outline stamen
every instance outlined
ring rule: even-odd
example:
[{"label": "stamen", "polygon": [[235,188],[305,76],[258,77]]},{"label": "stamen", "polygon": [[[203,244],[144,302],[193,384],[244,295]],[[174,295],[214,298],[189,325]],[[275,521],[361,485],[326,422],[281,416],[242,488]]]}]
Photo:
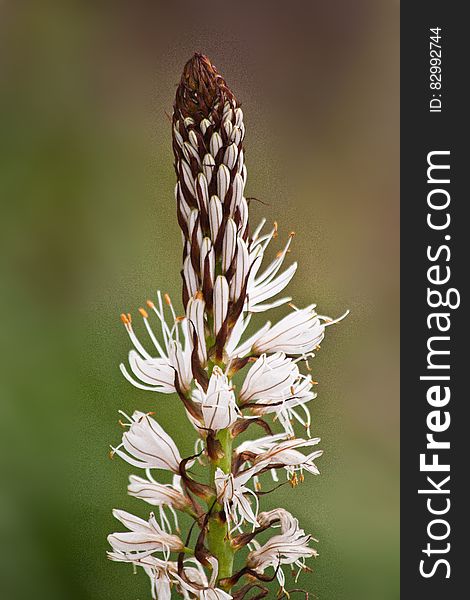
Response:
[{"label": "stamen", "polygon": [[129,421],[129,424],[132,424],[134,422],[133,420],[128,414],[121,410],[118,410],[118,414],[120,414],[124,417]]},{"label": "stamen", "polygon": [[143,308],[142,307],[138,309],[140,314],[141,314],[144,319],[148,319],[148,315],[147,311]]}]

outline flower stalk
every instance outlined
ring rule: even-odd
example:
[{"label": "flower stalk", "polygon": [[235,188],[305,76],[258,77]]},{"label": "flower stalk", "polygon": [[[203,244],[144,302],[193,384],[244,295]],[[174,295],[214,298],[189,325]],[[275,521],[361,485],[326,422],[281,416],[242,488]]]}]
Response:
[{"label": "flower stalk", "polygon": [[[268,472],[275,481],[272,491],[282,485],[282,477],[294,487],[304,481],[304,473],[320,474],[315,462],[323,452],[316,449],[320,438],[312,438],[309,404],[315,397],[308,362],[319,348],[328,327],[337,321],[317,314],[315,304],[300,309],[291,304],[291,296],[278,297],[295,275],[296,262],[282,270],[292,242],[293,233],[266,267],[263,259],[268,245],[279,237],[277,224],[265,232],[266,219],[252,231],[249,222],[249,204],[245,194],[247,171],[244,159],[244,115],[235,95],[207,57],[196,53],[186,64],[176,92],[172,122],[174,162],[177,181],[175,189],[177,219],[181,229],[183,244],[181,276],[183,316],[178,316],[170,298],[157,292],[157,302],[147,301],[147,308],[138,309],[149,340],[141,342],[129,313],[120,316],[133,346],[126,365],[120,365],[124,377],[137,388],[178,397],[196,435],[194,455],[183,458],[171,436],[163,429],[153,413],[122,414],[125,430],[120,444],[112,448],[112,452],[146,475],[130,475],[129,494],[151,505],[154,511],[145,519],[117,510],[113,513],[127,530],[109,535],[110,559],[142,567],[149,577],[154,600],[170,600],[173,592],[187,600],[241,600],[253,589],[256,599],[267,596],[266,583],[277,578],[281,597],[288,596],[283,566],[309,572],[304,560],[318,555],[296,518],[284,509],[260,513],[259,501],[269,490],[260,491]],[[291,311],[274,325],[269,320],[256,333],[246,336],[251,320],[259,314],[288,303]],[[186,538],[180,538],[178,512],[190,516],[194,522]],[[263,435],[238,443],[238,435],[254,430]],[[233,376],[243,372],[244,382],[235,390]],[[234,573],[234,557],[241,553],[243,566]],[[261,545],[258,535],[269,531],[270,538]],[[172,482],[163,483],[160,473],[166,471]],[[190,543],[194,528],[198,531],[196,542]]]},{"label": "flower stalk", "polygon": [[[207,540],[209,552],[218,560],[219,574],[220,579],[228,578],[232,577],[233,563],[235,551],[230,538],[229,525],[227,521],[223,506],[216,499],[212,506],[207,505],[211,513],[208,524]],[[232,446],[232,439],[230,429],[224,429],[219,432],[217,436],[217,440],[220,444],[222,451],[221,457],[211,461],[210,470],[210,484],[215,490],[215,475],[218,467],[226,474],[231,473]]]}]

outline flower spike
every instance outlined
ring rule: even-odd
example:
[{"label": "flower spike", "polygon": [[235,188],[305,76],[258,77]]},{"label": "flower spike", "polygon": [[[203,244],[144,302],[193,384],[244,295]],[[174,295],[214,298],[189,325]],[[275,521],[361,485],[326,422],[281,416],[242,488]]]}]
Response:
[{"label": "flower spike", "polygon": [[[324,340],[328,326],[340,321],[317,314],[315,303],[299,310],[285,291],[297,271],[297,262],[285,265],[292,246],[293,232],[275,252],[272,260],[264,261],[269,247],[281,238],[277,221],[269,229],[266,218],[252,231],[250,227],[245,158],[245,123],[241,103],[210,60],[198,52],[186,64],[176,91],[172,121],[172,141],[176,179],[175,192],[176,218],[182,233],[182,307],[175,307],[168,294],[158,294],[138,309],[137,323],[127,311],[120,317],[132,344],[127,363],[119,365],[124,377],[137,389],[164,394],[172,404],[172,424],[175,431],[185,413],[197,438],[181,442],[194,449],[194,455],[183,455],[170,435],[160,426],[152,413],[136,411],[129,417],[121,411],[122,441],[110,452],[144,473],[130,475],[127,492],[156,511],[142,518],[118,509],[113,514],[128,530],[109,535],[109,559],[142,568],[149,578],[153,600],[169,600],[175,596],[188,600],[260,600],[270,593],[264,584],[278,579],[278,598],[290,597],[283,568],[297,569],[297,576],[308,569],[304,561],[318,556],[311,544],[317,541],[304,531],[295,517],[284,508],[262,511],[263,497],[284,485],[298,486],[307,474],[318,475],[319,437],[311,437],[310,403],[316,396],[308,362]],[[259,330],[247,334],[253,315],[288,304],[291,310],[277,322],[268,321]],[[188,532],[180,538],[179,513],[193,521]],[[263,484],[269,472],[277,484]]]}]

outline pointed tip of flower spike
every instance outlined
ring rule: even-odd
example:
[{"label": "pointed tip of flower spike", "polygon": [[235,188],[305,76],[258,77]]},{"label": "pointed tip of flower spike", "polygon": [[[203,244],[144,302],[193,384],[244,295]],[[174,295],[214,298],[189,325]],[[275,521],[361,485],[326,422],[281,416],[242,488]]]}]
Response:
[{"label": "pointed tip of flower spike", "polygon": [[197,51],[188,61],[184,67],[180,83],[177,90],[175,108],[183,118],[194,118],[199,122],[211,115],[212,111],[219,102],[223,104],[225,100],[229,100],[236,104],[235,97],[220,74],[207,56]]},{"label": "pointed tip of flower spike", "polygon": [[141,314],[144,319],[148,319],[148,315],[149,316],[147,312],[144,308],[141,307],[138,309],[140,314]]}]

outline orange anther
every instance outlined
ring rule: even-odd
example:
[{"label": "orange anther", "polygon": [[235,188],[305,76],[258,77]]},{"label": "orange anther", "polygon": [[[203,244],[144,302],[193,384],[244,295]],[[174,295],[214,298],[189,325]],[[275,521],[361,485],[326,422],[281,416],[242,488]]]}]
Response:
[{"label": "orange anther", "polygon": [[147,300],[146,303],[149,308],[153,309],[155,307],[154,303],[150,300]]},{"label": "orange anther", "polygon": [[122,313],[120,316],[121,320],[123,324],[127,325],[129,324],[129,320],[126,314]]},{"label": "orange anther", "polygon": [[164,295],[164,299],[168,306],[171,306],[172,303],[171,302],[170,296],[166,293]]},{"label": "orange anther", "polygon": [[144,319],[146,319],[148,318],[148,314],[146,310],[142,307],[138,309],[140,314],[141,314]]}]

